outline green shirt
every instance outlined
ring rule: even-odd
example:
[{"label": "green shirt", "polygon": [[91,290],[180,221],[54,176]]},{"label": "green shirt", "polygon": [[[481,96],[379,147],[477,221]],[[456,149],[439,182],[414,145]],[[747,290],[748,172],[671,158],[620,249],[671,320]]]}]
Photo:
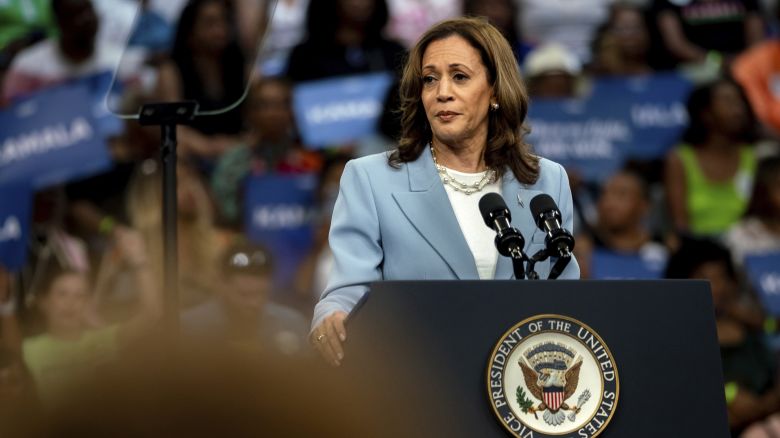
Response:
[{"label": "green shirt", "polygon": [[51,0],[0,0],[0,50],[4,48],[12,41],[24,36],[34,29],[42,29],[50,36],[56,35],[57,30],[51,9]]},{"label": "green shirt", "polygon": [[61,340],[46,334],[25,340],[23,344],[23,357],[36,384],[41,401],[45,405],[50,405],[72,394],[75,385],[80,378],[89,376],[102,365],[113,362],[117,357],[117,333],[118,325],[105,328],[86,331],[78,340]]},{"label": "green shirt", "polygon": [[731,181],[721,182],[716,182],[708,180],[701,169],[693,147],[684,143],[679,147],[677,152],[684,167],[687,190],[686,206],[688,213],[690,231],[697,235],[718,235],[724,233],[732,225],[739,221],[746,209],[749,201],[756,170],[756,160],[753,148],[748,146],[741,146],[739,156],[739,166],[736,174]]}]

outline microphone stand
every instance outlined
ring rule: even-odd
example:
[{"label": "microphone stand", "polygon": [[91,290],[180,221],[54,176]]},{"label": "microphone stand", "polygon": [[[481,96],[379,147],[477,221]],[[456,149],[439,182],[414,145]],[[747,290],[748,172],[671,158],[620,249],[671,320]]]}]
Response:
[{"label": "microphone stand", "polygon": [[512,263],[515,276],[515,279],[520,280],[525,279],[527,271],[525,271],[523,265],[528,259],[527,257],[520,248],[516,248],[510,252],[510,256],[512,260]]},{"label": "microphone stand", "polygon": [[163,225],[163,237],[164,279],[163,283],[164,299],[164,309],[163,316],[165,327],[174,340],[178,333],[179,324],[178,309],[179,305],[178,288],[177,225],[177,180],[176,176],[177,164],[177,141],[176,134],[177,126],[189,124],[194,120],[198,105],[196,101],[184,101],[167,103],[154,103],[143,105],[139,114],[139,124],[146,126],[160,126],[162,143],[161,154],[163,177],[162,183],[163,197],[162,201]]},{"label": "microphone stand", "polygon": [[[550,280],[558,278],[571,260],[571,253],[567,250],[565,250],[564,254],[558,257],[556,261],[551,268],[548,278]],[[526,276],[530,279],[539,279],[539,275],[534,269],[536,263],[547,259],[549,255],[546,249],[542,249],[529,259],[526,268]]]}]

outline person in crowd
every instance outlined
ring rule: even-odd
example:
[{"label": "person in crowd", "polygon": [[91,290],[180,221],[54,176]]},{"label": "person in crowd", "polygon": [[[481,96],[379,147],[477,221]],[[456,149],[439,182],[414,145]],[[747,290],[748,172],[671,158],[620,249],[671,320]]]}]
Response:
[{"label": "person in crowd", "polygon": [[252,85],[246,106],[248,124],[250,129],[244,140],[237,146],[233,147],[220,158],[211,179],[211,188],[219,210],[221,222],[234,228],[240,228],[242,220],[242,187],[247,176],[272,173],[287,174],[312,173],[319,171],[322,159],[318,153],[304,149],[298,134],[294,121],[291,98],[292,87],[288,81],[282,78],[263,78]]},{"label": "person in crowd", "polygon": [[523,69],[528,81],[528,90],[531,98],[545,98],[558,99],[575,97],[577,93],[577,80],[580,73],[581,67],[576,57],[563,46],[555,44],[548,44],[536,48],[529,53],[524,62]]},{"label": "person in crowd", "polygon": [[[744,88],[748,98],[757,116],[774,136],[780,135],[780,86],[777,78],[780,77],[780,37],[776,36],[751,47],[742,52],[734,61],[731,66],[731,73],[734,77]],[[776,23],[780,18],[780,7],[776,7],[775,17]]]},{"label": "person in crowd", "polygon": [[575,253],[580,266],[582,278],[601,277],[598,273],[606,267],[594,265],[593,252],[599,250],[629,256],[637,256],[642,263],[641,268],[652,278],[660,278],[667,260],[668,252],[665,246],[650,232],[645,223],[651,205],[650,190],[642,175],[628,168],[617,172],[603,184],[602,191],[597,203],[598,221],[591,233],[579,233],[576,239]]},{"label": "person in crowd", "polygon": [[725,242],[732,251],[736,264],[741,265],[747,255],[771,252],[780,252],[780,156],[773,156],[759,162],[752,194],[744,217],[725,234]]},{"label": "person in crowd", "polygon": [[523,31],[524,43],[532,47],[550,44],[558,44],[570,51],[580,65],[586,64],[591,58],[589,42],[593,40],[594,35],[598,26],[605,22],[609,14],[609,6],[615,0],[582,0],[575,2],[536,0],[517,0],[520,27]]},{"label": "person in crowd", "polygon": [[311,250],[302,263],[296,276],[295,290],[298,292],[298,296],[307,304],[306,308],[311,309],[316,302],[327,285],[328,276],[333,267],[333,254],[328,243],[328,237],[334,205],[339,191],[339,183],[345,167],[352,156],[346,153],[338,153],[327,157],[320,173],[317,201],[318,205],[318,220],[315,225],[314,240]]},{"label": "person in crowd", "polygon": [[[197,172],[186,161],[180,160],[177,173],[178,227],[178,252],[180,305],[185,308],[193,306],[207,298],[217,283],[217,263],[220,249],[224,244],[225,236],[218,232],[214,225],[214,208],[207,189]],[[127,206],[130,227],[142,234],[145,244],[148,249],[151,268],[155,278],[162,284],[163,272],[162,205],[162,173],[159,163],[153,160],[147,160],[140,165],[128,187]]]},{"label": "person in crowd", "polygon": [[678,232],[700,235],[720,235],[740,219],[746,209],[756,169],[756,159],[752,144],[755,140],[755,120],[750,107],[739,85],[729,79],[722,79],[700,86],[691,93],[686,104],[690,122],[682,137],[682,143],[670,152],[666,158],[664,182],[672,224]]},{"label": "person in crowd", "polygon": [[765,36],[763,20],[757,0],[653,0],[652,10],[662,39],[667,49],[679,62],[699,64],[714,56],[719,63],[721,57],[730,58],[762,40]]},{"label": "person in crowd", "polygon": [[183,333],[194,341],[226,342],[237,348],[252,351],[262,351],[285,355],[303,355],[308,349],[307,342],[308,326],[305,319],[297,311],[270,301],[274,266],[271,252],[261,245],[239,242],[231,245],[222,257],[220,278],[222,286],[216,289],[213,296],[201,304],[184,312],[181,319]]},{"label": "person in crowd", "polygon": [[260,70],[264,76],[272,76],[281,75],[285,72],[289,56],[293,48],[305,38],[305,25],[306,11],[310,0],[289,0],[276,3],[270,27],[264,39],[260,55]]},{"label": "person in crowd", "polygon": [[[666,278],[677,279],[703,279],[709,281],[716,313],[717,335],[720,346],[730,425],[735,437],[744,428],[780,410],[780,388],[775,376],[775,365],[763,339],[763,316],[753,301],[740,292],[737,276],[729,251],[719,243],[704,239],[685,239],[676,252],[671,255],[666,270]],[[775,429],[771,437],[780,433],[780,429]]]},{"label": "person in crowd", "polygon": [[41,402],[50,407],[63,403],[78,387],[79,379],[86,378],[98,367],[110,365],[117,358],[120,347],[130,345],[149,333],[161,316],[160,290],[153,276],[142,237],[136,233],[125,236],[126,240],[117,243],[115,255],[125,267],[133,272],[141,303],[138,312],[122,324],[95,327],[95,318],[91,316],[91,288],[86,272],[60,267],[58,263],[52,263],[47,266],[35,292],[35,299],[45,323],[44,333],[25,339],[22,348],[24,361],[34,379]]},{"label": "person in crowd", "polygon": [[125,85],[142,87],[140,79],[144,58],[143,52],[128,49],[123,53],[123,47],[112,44],[98,37],[98,33],[100,21],[91,0],[52,0],[51,7],[60,37],[46,39],[35,44],[20,52],[13,61],[3,84],[3,94],[6,99],[14,99],[49,86],[72,79],[98,73],[118,71],[119,78]]},{"label": "person in crowd", "polygon": [[400,44],[384,37],[382,33],[388,19],[388,8],[385,0],[321,0],[309,2],[306,21],[307,25],[307,38],[292,50],[289,58],[286,76],[295,82],[320,79],[334,76],[386,71],[395,72],[402,60],[405,50]]},{"label": "person in crowd", "polygon": [[519,62],[522,63],[526,55],[532,48],[524,43],[521,37],[521,33],[517,23],[518,15],[516,2],[509,0],[464,0],[463,11],[466,16],[480,16],[484,17],[500,31],[510,44]]},{"label": "person in crowd", "polygon": [[[335,262],[328,284],[315,308],[311,338],[318,350],[331,364],[339,365],[344,357],[343,343],[347,337],[344,320],[373,281],[425,279],[508,279],[514,275],[509,258],[500,258],[493,243],[495,231],[485,226],[477,203],[485,193],[500,192],[513,210],[513,223],[526,238],[525,253],[534,254],[544,245],[534,243],[534,233],[540,233],[529,214],[520,214],[520,198],[527,205],[534,190],[550,194],[561,210],[563,226],[571,230],[573,221],[572,200],[566,173],[560,165],[535,155],[523,140],[528,99],[511,46],[497,29],[483,19],[460,18],[441,22],[427,31],[413,48],[405,66],[401,83],[402,134],[397,149],[391,152],[366,156],[347,163],[340,184],[340,191],[334,208],[329,239]],[[573,257],[562,273],[562,278],[579,278],[579,267]],[[536,266],[541,278],[548,278],[550,259]]]},{"label": "person in crowd", "polygon": [[610,9],[609,19],[597,30],[592,46],[593,55],[587,69],[596,76],[626,76],[651,74],[654,70],[650,63],[651,39],[643,11],[635,5],[626,3],[615,3]]},{"label": "person in crowd", "polygon": [[[233,12],[223,0],[190,0],[182,11],[175,33],[170,59],[160,67],[156,94],[161,101],[193,100],[198,102],[200,111],[211,111],[223,109],[239,101],[243,94],[247,83],[248,69],[244,54],[237,40]],[[179,139],[183,151],[210,163],[235,143],[243,128],[242,112],[233,110],[218,115],[201,117],[190,127],[179,127]]]}]

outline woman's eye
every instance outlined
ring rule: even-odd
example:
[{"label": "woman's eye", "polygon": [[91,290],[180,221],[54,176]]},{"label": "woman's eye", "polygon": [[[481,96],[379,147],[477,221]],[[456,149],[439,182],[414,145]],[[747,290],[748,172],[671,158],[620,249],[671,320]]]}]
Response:
[{"label": "woman's eye", "polygon": [[435,77],[428,75],[429,76],[425,76],[422,78],[423,84],[430,84],[434,82],[435,81]]},{"label": "woman's eye", "polygon": [[463,81],[467,79],[469,77],[462,73],[457,73],[452,77],[457,81]]}]

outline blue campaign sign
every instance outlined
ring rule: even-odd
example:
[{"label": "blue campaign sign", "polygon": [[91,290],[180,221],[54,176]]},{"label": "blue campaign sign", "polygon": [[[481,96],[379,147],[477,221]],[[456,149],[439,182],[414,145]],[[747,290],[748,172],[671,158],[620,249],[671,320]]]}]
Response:
[{"label": "blue campaign sign", "polygon": [[0,185],[0,233],[0,265],[11,271],[16,271],[22,268],[25,262],[31,216],[32,192],[29,186],[23,183],[9,183]]},{"label": "blue campaign sign", "polygon": [[275,260],[275,284],[282,289],[291,284],[300,263],[310,250],[313,243],[313,225],[315,214],[315,195],[317,184],[317,176],[313,174],[303,175],[259,175],[248,178],[245,187],[245,226],[247,234],[251,240],[265,244],[273,253]]},{"label": "blue campaign sign", "polygon": [[0,113],[0,183],[12,181],[25,181],[31,183],[34,190],[97,173],[110,167],[111,162],[101,126],[94,116],[95,97],[84,83],[68,83],[36,93]]},{"label": "blue campaign sign", "polygon": [[392,73],[376,73],[363,75],[343,77],[302,83],[296,86],[293,93],[293,107],[297,123],[305,144],[314,147],[320,147],[351,142],[375,133],[377,129],[377,122],[382,113],[385,97],[393,79]]},{"label": "blue campaign sign", "polygon": [[750,282],[757,292],[766,312],[776,317],[780,317],[780,252],[774,252],[756,255],[750,255],[745,258],[745,269],[748,275]]},{"label": "blue campaign sign", "polygon": [[644,255],[636,254],[626,254],[598,248],[593,251],[591,261],[590,275],[592,279],[657,279],[662,278],[666,261],[666,257],[659,254],[648,254]]},{"label": "blue campaign sign", "polygon": [[602,78],[594,81],[591,99],[595,99],[598,104],[606,106],[627,118],[631,127],[632,137],[625,152],[626,156],[641,159],[653,159],[663,157],[667,151],[679,142],[680,137],[688,123],[688,118],[685,103],[693,86],[691,82],[678,73],[671,72],[632,77]]},{"label": "blue campaign sign", "polygon": [[622,166],[627,159],[632,158],[647,160],[660,158],[677,143],[688,121],[684,102],[692,87],[691,83],[677,74],[669,73],[626,78],[607,78],[595,80],[591,94],[585,98],[564,100],[534,99],[529,111],[531,131],[528,140],[540,155],[558,162],[580,174],[587,182],[601,182]]},{"label": "blue campaign sign", "polygon": [[529,111],[529,116],[531,131],[527,139],[539,155],[562,164],[568,169],[577,173],[587,181],[601,182],[621,167],[624,161],[624,153],[631,139],[631,127],[624,116],[615,113],[609,108],[590,100],[540,100],[533,101]]}]

